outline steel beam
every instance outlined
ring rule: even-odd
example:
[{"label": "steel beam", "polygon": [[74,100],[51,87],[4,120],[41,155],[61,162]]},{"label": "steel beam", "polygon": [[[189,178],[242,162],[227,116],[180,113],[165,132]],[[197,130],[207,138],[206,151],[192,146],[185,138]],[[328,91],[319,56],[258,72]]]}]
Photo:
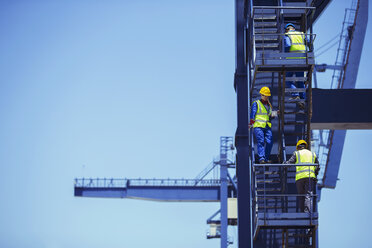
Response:
[{"label": "steel beam", "polygon": [[220,186],[200,187],[190,187],[184,186],[177,187],[171,186],[167,187],[161,186],[162,187],[150,186],[131,186],[127,188],[123,187],[122,188],[102,187],[75,187],[75,196],[80,197],[90,197],[113,198],[125,198],[138,199],[158,201],[179,202],[218,202],[220,199]]},{"label": "steel beam", "polygon": [[311,129],[330,129],[334,130],[361,129],[372,129],[372,108],[360,108],[360,106],[369,106],[372,98],[372,89],[335,89],[331,90],[327,89],[312,89],[313,113],[311,123]]},{"label": "steel beam", "polygon": [[343,70],[344,68],[344,66],[336,65],[320,64],[316,64],[315,66],[315,70],[318,72],[324,72],[328,69],[329,70]]}]

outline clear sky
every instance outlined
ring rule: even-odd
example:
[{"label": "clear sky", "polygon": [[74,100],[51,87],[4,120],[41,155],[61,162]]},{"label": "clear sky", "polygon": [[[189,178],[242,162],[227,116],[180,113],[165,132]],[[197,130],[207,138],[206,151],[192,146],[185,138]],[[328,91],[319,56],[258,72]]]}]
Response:
[{"label": "clear sky", "polygon": [[[169,203],[122,199],[74,198],[73,193],[73,181],[74,177],[159,178],[194,178],[219,153],[219,136],[233,136],[236,128],[236,97],[233,87],[233,76],[235,64],[234,2],[217,0],[182,1],[66,0],[2,0],[0,4],[0,114],[1,118],[0,133],[0,194],[2,201],[0,208],[0,247],[13,248],[33,248],[166,247],[188,248],[193,247],[219,247],[219,240],[206,240],[206,221],[220,206],[216,203]],[[372,172],[368,158],[372,131],[348,131],[336,190],[323,190],[320,206],[320,243],[322,247],[368,247],[372,197],[368,181]],[[345,7],[349,7],[351,2],[338,0],[332,3],[315,26],[314,31],[318,34],[316,44],[321,45],[340,32]],[[372,28],[369,24],[356,88],[371,88],[368,59],[371,55]],[[334,48],[318,58],[318,63],[335,63]],[[320,77],[325,88],[329,83],[328,74]]]}]

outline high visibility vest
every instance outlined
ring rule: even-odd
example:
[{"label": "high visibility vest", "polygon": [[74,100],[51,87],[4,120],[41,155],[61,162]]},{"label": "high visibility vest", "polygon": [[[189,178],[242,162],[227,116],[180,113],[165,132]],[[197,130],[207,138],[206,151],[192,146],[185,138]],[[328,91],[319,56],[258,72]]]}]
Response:
[{"label": "high visibility vest", "polygon": [[268,113],[265,107],[260,100],[256,100],[257,108],[255,119],[253,126],[255,128],[257,127],[264,128],[266,127],[266,123],[271,129],[270,117],[272,112],[271,107],[269,107],[269,111]]},{"label": "high visibility vest", "polygon": [[[284,34],[289,37],[291,41],[291,46],[289,50],[290,52],[299,53],[305,53],[306,51],[305,40],[305,36],[303,32],[294,31],[290,31],[292,32],[288,32]],[[306,57],[287,57],[287,59],[303,59]]]},{"label": "high visibility vest", "polygon": [[[303,150],[295,151],[296,157],[296,164],[315,164],[316,154],[306,149],[301,149]],[[310,178],[308,177],[316,178],[315,172],[316,166],[296,166],[296,181],[303,178]]]}]

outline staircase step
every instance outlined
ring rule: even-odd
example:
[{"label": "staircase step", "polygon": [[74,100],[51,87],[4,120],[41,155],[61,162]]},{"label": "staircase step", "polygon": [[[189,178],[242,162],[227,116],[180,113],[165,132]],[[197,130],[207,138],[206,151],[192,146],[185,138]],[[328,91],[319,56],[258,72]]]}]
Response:
[{"label": "staircase step", "polygon": [[307,114],[307,112],[305,111],[284,111],[284,114]]},{"label": "staircase step", "polygon": [[303,103],[307,100],[303,99],[295,99],[291,100],[290,99],[283,101],[286,103],[294,103],[301,102]]},{"label": "staircase step", "polygon": [[279,183],[282,181],[278,180],[272,179],[267,179],[265,180],[256,180],[256,183]]},{"label": "staircase step", "polygon": [[284,207],[278,206],[258,206],[259,211],[261,209],[266,209],[264,208],[269,209],[281,209]]},{"label": "staircase step", "polygon": [[283,125],[306,125],[307,123],[306,122],[294,121],[288,121],[283,123],[285,124]]},{"label": "staircase step", "polygon": [[[279,175],[279,172],[277,171],[265,171],[265,175]],[[263,172],[257,172],[254,174],[259,175],[263,175]]]},{"label": "staircase step", "polygon": [[259,49],[264,49],[262,48],[269,49],[277,49],[279,47],[279,43],[275,42],[277,43],[259,43],[255,44],[256,48]]},{"label": "staircase step", "polygon": [[277,35],[273,35],[269,34],[270,35],[266,35],[258,34],[260,35],[255,35],[254,37],[256,42],[279,42],[279,37]]},{"label": "staircase step", "polygon": [[[257,4],[256,0],[252,3],[254,4],[253,9],[253,11],[254,15],[261,14],[274,14],[277,12],[275,11],[277,10],[273,9],[260,8],[259,4]],[[267,4],[263,5],[261,6],[266,6]]]},{"label": "staircase step", "polygon": [[255,42],[256,46],[259,44],[273,44],[271,43],[279,44],[279,40],[276,38],[267,37],[263,38],[255,38]]},{"label": "staircase step", "polygon": [[297,81],[303,82],[307,81],[307,78],[305,77],[286,77],[286,81],[298,82]]},{"label": "staircase step", "polygon": [[255,22],[263,20],[270,20],[275,21],[277,17],[275,14],[256,14],[258,13],[254,14],[254,18]]},{"label": "staircase step", "polygon": [[293,93],[306,92],[306,88],[285,88],[285,93]]},{"label": "staircase step", "polygon": [[291,233],[293,234],[288,234],[288,238],[300,238],[311,237],[312,235],[313,234],[308,234],[302,233],[304,234],[299,234]]},{"label": "staircase step", "polygon": [[274,28],[272,27],[277,27],[277,22],[261,22],[257,21],[259,22],[254,22],[254,27],[267,28],[267,27]]},{"label": "staircase step", "polygon": [[278,29],[276,28],[263,28],[255,27],[254,33],[257,34],[273,34],[278,33]]}]

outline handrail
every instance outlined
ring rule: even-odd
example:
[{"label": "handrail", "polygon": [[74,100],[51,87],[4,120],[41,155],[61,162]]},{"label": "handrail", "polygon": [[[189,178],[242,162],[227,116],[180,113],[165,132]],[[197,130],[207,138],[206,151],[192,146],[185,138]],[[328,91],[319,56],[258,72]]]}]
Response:
[{"label": "handrail", "polygon": [[[264,195],[262,194],[257,194],[257,198],[272,197],[281,197],[285,196],[289,197],[294,196],[308,196],[305,194],[275,194],[277,195],[272,194],[268,194]],[[318,194],[313,194],[313,196],[318,196]]]},{"label": "handrail", "polygon": [[316,163],[305,163],[301,164],[254,164],[254,167],[288,167],[305,166],[318,166],[318,164]]},{"label": "handrail", "polygon": [[317,8],[315,7],[309,7],[293,6],[253,6],[253,9],[309,9],[314,10]]},{"label": "handrail", "polygon": [[[75,187],[96,188],[126,188],[130,186],[161,186],[159,187],[168,186],[178,186],[197,187],[201,187],[220,186],[221,180],[217,179],[206,179],[199,181],[197,186],[195,186],[196,179],[136,179],[126,179],[128,178],[120,179],[96,178],[81,178],[79,179],[75,179]],[[231,185],[231,183],[228,184]]]},{"label": "handrail", "polygon": [[220,164],[216,161],[213,161],[206,166],[204,170],[199,173],[195,179],[195,185],[197,185],[199,181],[203,180],[203,178],[207,176],[217,165],[218,165]]},{"label": "handrail", "polygon": [[122,187],[126,187],[128,179],[106,178],[76,178],[74,181],[75,188],[76,187],[85,187],[89,188],[98,187],[107,187],[111,188]]},{"label": "handrail", "polygon": [[[264,222],[266,225],[266,213],[268,213],[268,201],[270,197],[273,202],[270,203],[280,208],[280,213],[288,213],[292,212],[294,208],[297,209],[297,206],[288,207],[288,204],[282,204],[288,202],[288,197],[295,197],[296,199],[299,197],[309,197],[312,199],[311,202],[310,213],[316,212],[316,208],[313,207],[316,206],[316,199],[319,195],[313,193],[307,194],[290,194],[285,192],[281,192],[277,194],[266,194],[266,192],[270,192],[278,187],[277,186],[271,187],[266,191],[266,184],[271,182],[269,180],[277,180],[272,178],[266,178],[266,173],[262,173],[259,179],[260,181],[261,179],[263,184],[260,189],[264,192],[259,191],[255,192],[255,201],[253,202],[254,206],[256,221],[258,217],[257,213],[262,213]],[[267,167],[277,167],[278,171],[282,168],[294,167],[301,166],[318,166],[318,163],[305,163],[301,164],[253,164],[253,168],[257,168],[259,170],[254,170],[255,174],[253,177],[256,178],[256,172],[260,173],[265,172]],[[283,178],[279,177],[278,183],[282,182]],[[257,207],[261,205],[263,200],[262,210]],[[308,179],[312,180],[311,174],[309,173]],[[287,178],[284,178],[284,182],[287,183]],[[310,222],[312,222],[312,217],[310,217]],[[288,210],[292,208],[292,211]],[[309,170],[310,173],[310,167]]]}]

